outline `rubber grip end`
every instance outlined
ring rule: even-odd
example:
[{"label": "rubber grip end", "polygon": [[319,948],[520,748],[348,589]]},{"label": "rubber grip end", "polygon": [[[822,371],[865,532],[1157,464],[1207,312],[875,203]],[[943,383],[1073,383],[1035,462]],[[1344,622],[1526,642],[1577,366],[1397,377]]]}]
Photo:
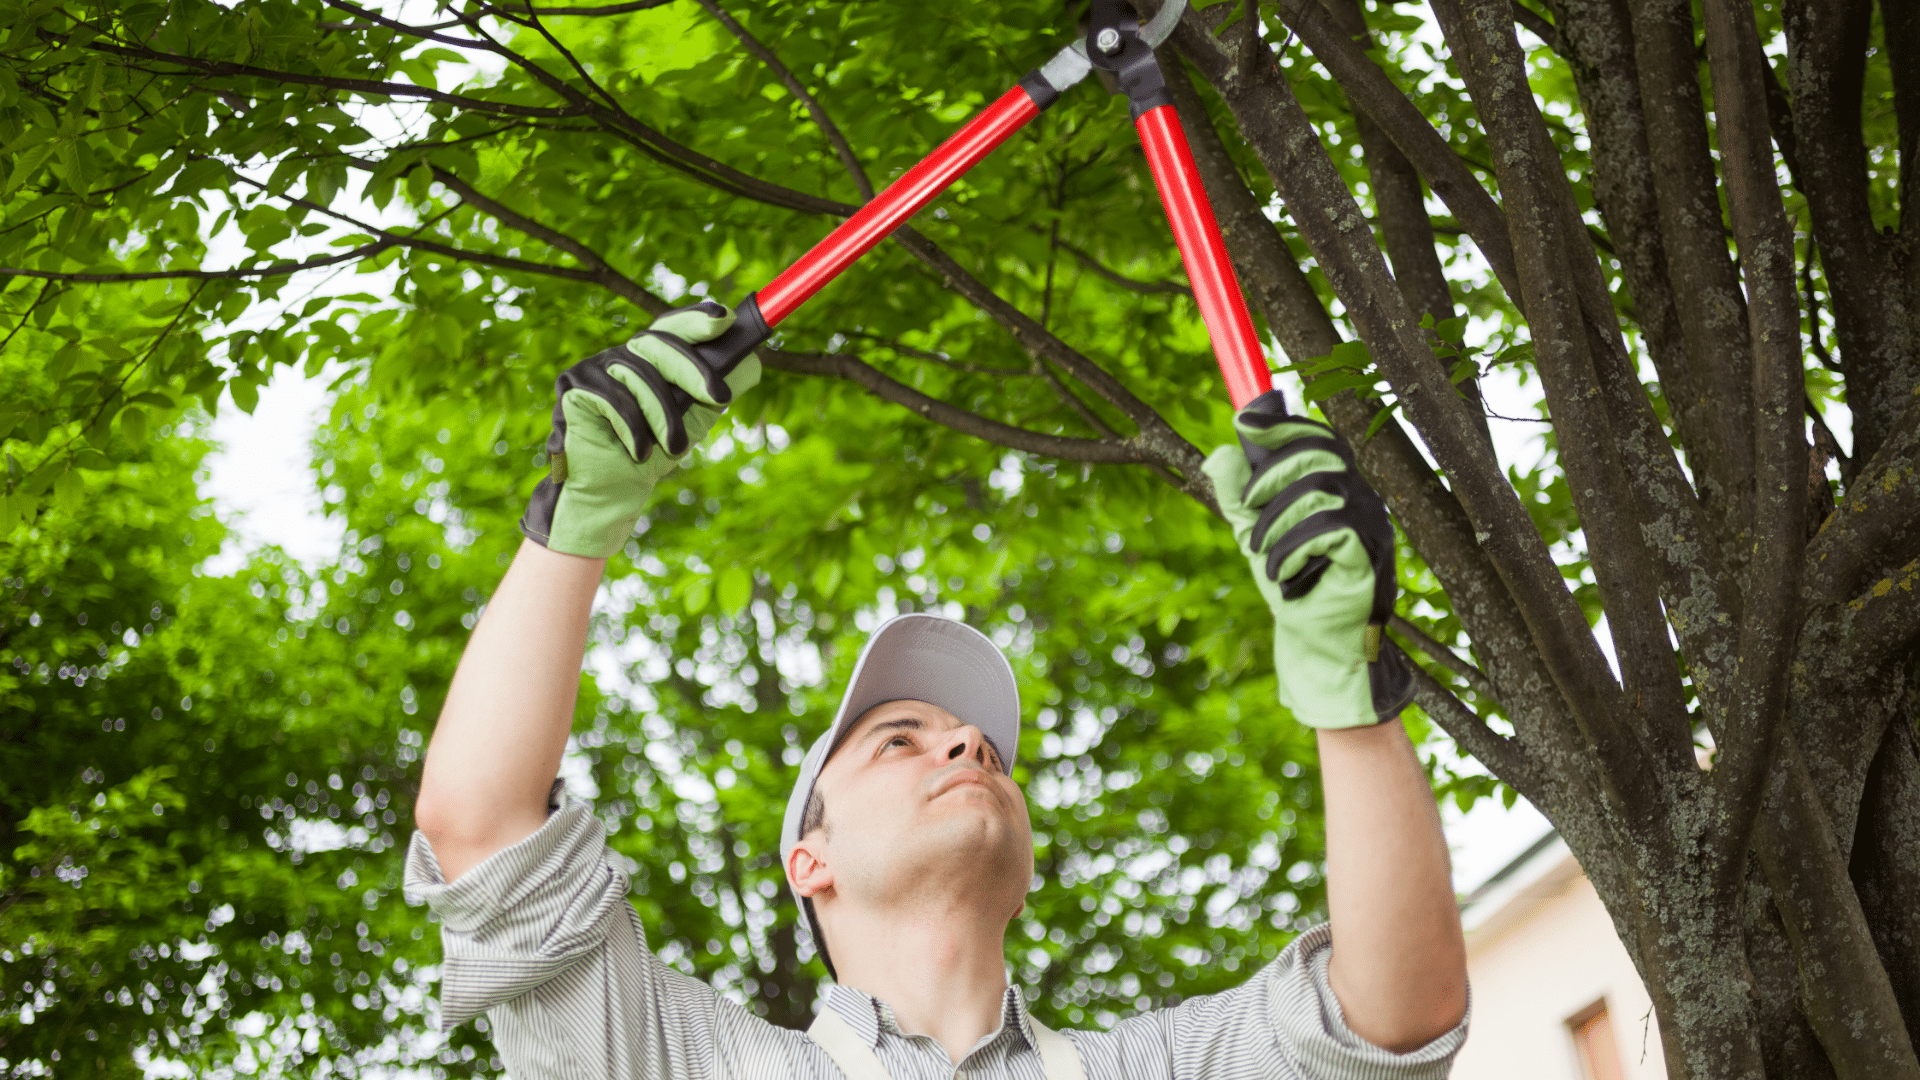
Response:
[{"label": "rubber grip end", "polygon": [[691,345],[695,352],[717,373],[723,377],[734,369],[754,349],[767,340],[771,331],[760,310],[756,294],[750,294],[737,305],[735,323],[719,337]]}]

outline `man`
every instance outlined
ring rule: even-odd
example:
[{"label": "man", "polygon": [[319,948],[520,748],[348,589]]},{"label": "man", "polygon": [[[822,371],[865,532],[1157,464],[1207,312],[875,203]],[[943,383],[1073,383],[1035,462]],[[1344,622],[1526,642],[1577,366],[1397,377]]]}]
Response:
[{"label": "man", "polygon": [[444,926],[443,1019],[449,1026],[487,1010],[497,1046],[517,1080],[557,1077],[907,1080],[911,1078],[1442,1078],[1465,1035],[1465,952],[1434,800],[1398,717],[1410,684],[1397,653],[1380,654],[1379,630],[1394,600],[1391,526],[1377,497],[1356,477],[1345,442],[1266,395],[1235,417],[1243,448],[1222,447],[1205,467],[1275,618],[1281,701],[1320,734],[1331,924],[1308,931],[1241,988],[1126,1019],[1109,1032],[1052,1033],[1036,1022],[1006,977],[1005,934],[1031,882],[1034,846],[1023,794],[1010,777],[1021,713],[1008,661],[977,630],[923,613],[889,620],[866,643],[838,713],[805,757],[789,800],[781,851],[789,882],[835,979],[810,1034],[773,1027],[653,957],[597,818],[554,783],[572,718],[592,599],[606,562],[628,539],[653,485],[760,373],[753,358],[722,379],[688,345],[724,332],[732,315],[711,303],[662,315],[642,336],[572,367],[559,377],[550,466],[521,525],[528,538],[473,632],[425,760],[407,871],[409,894],[434,906]]}]

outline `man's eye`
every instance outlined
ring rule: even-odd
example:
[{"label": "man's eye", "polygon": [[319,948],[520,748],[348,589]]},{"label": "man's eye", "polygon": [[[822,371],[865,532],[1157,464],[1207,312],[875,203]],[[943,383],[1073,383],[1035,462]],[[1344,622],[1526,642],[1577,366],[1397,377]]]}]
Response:
[{"label": "man's eye", "polygon": [[902,735],[897,735],[888,739],[883,748],[890,748],[896,745],[912,746],[913,744],[909,737]]}]

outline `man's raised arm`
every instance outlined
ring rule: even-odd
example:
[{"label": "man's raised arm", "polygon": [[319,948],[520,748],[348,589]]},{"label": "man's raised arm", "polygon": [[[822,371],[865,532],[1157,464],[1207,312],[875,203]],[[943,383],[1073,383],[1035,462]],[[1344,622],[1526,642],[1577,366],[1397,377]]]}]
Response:
[{"label": "man's raised arm", "polygon": [[458,667],[426,755],[415,821],[431,844],[446,881],[453,880],[495,852],[531,835],[546,819],[548,797],[572,723],[592,602],[606,561],[554,552],[526,539],[476,627]]},{"label": "man's raised arm", "polygon": [[1449,1032],[1467,1009],[1465,946],[1452,888],[1448,854],[1428,780],[1397,717],[1413,689],[1404,658],[1382,639],[1397,594],[1393,527],[1379,496],[1360,478],[1347,443],[1321,423],[1287,413],[1278,391],[1252,400],[1234,419],[1242,446],[1219,448],[1204,464],[1222,509],[1274,615],[1279,698],[1297,720],[1318,729],[1327,836],[1327,877],[1333,945],[1327,978],[1351,1032],[1384,1049],[1409,1052]]},{"label": "man's raised arm", "polygon": [[489,603],[461,659],[426,756],[415,817],[447,882],[536,831],[546,821],[548,797],[572,724],[592,602],[608,557],[623,549],[654,486],[709,429],[733,397],[758,382],[759,362],[752,355],[724,377],[708,368],[687,343],[709,340],[731,326],[733,315],[718,305],[708,303],[664,314],[626,346],[609,349],[567,369],[557,381],[552,433],[546,446],[551,472],[536,489],[520,525],[527,538]]}]

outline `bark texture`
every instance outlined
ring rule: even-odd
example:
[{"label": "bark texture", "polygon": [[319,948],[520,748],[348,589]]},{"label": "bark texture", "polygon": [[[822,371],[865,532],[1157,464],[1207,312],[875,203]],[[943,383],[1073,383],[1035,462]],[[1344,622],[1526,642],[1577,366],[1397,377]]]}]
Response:
[{"label": "bark texture", "polygon": [[[1653,993],[1673,1077],[1920,1077],[1912,1036],[1920,974],[1920,746],[1911,711],[1920,512],[1911,317],[1895,291],[1912,288],[1898,233],[1873,227],[1859,112],[1870,8],[1806,3],[1786,13],[1795,52],[1785,80],[1769,66],[1753,6],[1721,0],[1560,0],[1523,23],[1568,64],[1580,96],[1592,172],[1570,175],[1552,123],[1536,106],[1513,6],[1491,0],[1437,0],[1431,5],[1487,141],[1490,168],[1477,177],[1371,49],[1368,11],[1348,0],[1285,0],[1279,14],[1308,50],[1285,67],[1254,26],[1221,6],[1187,14],[1173,44],[1212,95],[1176,86],[1237,269],[1291,361],[1325,355],[1346,331],[1366,343],[1401,408],[1367,440],[1378,403],[1340,393],[1322,405],[1449,596],[1474,660],[1408,623],[1401,638],[1424,666],[1416,701],[1462,744],[1546,811],[1588,871]],[[1524,316],[1620,667],[1613,674],[1510,501],[1514,491],[1489,455],[1480,396],[1441,389],[1443,361],[1419,326],[1459,310],[1434,248],[1426,192],[1444,202]],[[1835,498],[1821,470],[1839,449],[1832,431],[1807,425],[1807,312],[1825,302],[1831,316],[1847,377],[1869,370],[1846,487]],[[1314,63],[1352,102],[1369,190],[1350,190],[1292,86]],[[1249,189],[1270,183],[1352,329],[1331,318]],[[1886,37],[1907,36],[1903,100],[1915,98],[1910,15],[1889,14]],[[1216,128],[1237,131],[1266,175],[1238,172]],[[1809,229],[1848,266],[1811,277]],[[1907,169],[1920,121],[1908,107],[1900,139]],[[1661,410],[1651,408],[1635,353],[1657,377]],[[1702,733],[1718,748],[1703,768],[1692,743]],[[1513,725],[1508,737],[1485,722],[1495,712]],[[1798,182],[1810,209],[1789,216]],[[1582,213],[1583,183],[1603,231]]]}]

